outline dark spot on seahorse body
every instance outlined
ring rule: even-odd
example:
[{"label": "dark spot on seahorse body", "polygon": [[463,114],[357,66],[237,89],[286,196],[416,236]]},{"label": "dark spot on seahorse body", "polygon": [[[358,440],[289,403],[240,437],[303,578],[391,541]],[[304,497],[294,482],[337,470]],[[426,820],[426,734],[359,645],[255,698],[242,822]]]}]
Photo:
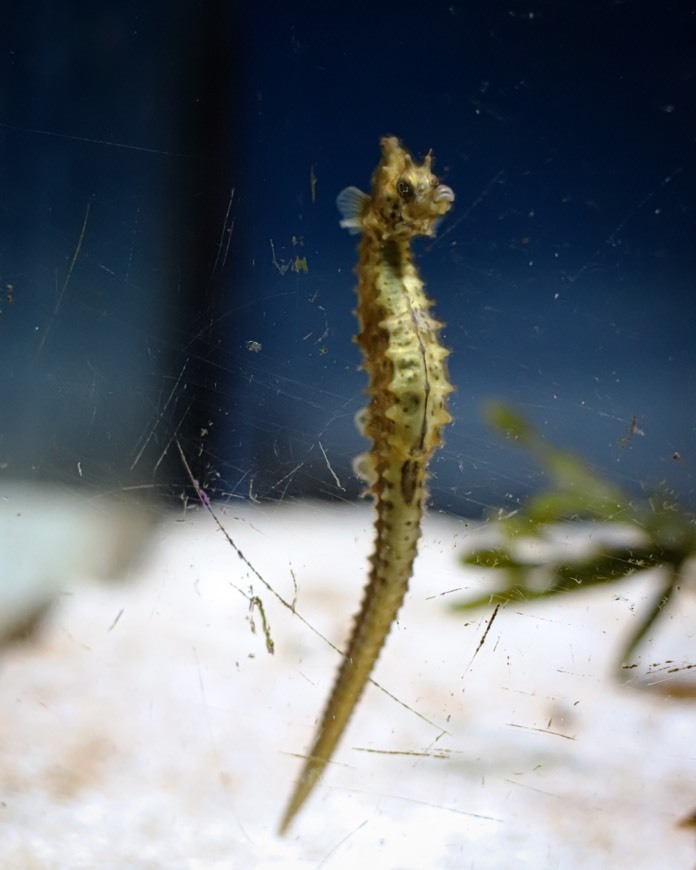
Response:
[{"label": "dark spot on seahorse body", "polygon": [[418,464],[411,460],[407,460],[403,465],[401,471],[401,490],[402,496],[406,504],[412,504],[416,492],[418,480]]},{"label": "dark spot on seahorse body", "polygon": [[384,243],[383,252],[385,262],[393,271],[397,275],[401,274],[403,266],[400,247],[394,240],[389,240]]}]

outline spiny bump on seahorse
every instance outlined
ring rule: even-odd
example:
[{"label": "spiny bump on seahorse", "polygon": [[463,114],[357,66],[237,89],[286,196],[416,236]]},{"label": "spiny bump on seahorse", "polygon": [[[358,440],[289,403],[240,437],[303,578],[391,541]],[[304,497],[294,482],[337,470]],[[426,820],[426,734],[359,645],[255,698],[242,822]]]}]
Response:
[{"label": "spiny bump on seahorse", "polygon": [[370,195],[350,186],[340,193],[336,202],[342,215],[341,226],[360,235],[356,313],[360,329],[356,340],[361,349],[368,378],[368,404],[355,419],[360,432],[372,441],[371,450],[355,459],[354,470],[366,483],[376,505],[375,546],[370,561],[369,578],[335,682],[312,745],[281,822],[280,833],[284,833],[310,793],[333,754],[364,689],[402,603],[411,578],[426,496],[427,464],[441,441],[441,428],[451,420],[445,404],[451,389],[444,362],[450,352],[439,343],[440,324],[428,313],[432,303],[413,263],[410,242],[417,235],[433,236],[440,220],[450,210],[455,194],[433,174],[431,153],[418,165],[394,136],[381,139],[382,157],[373,175]]}]

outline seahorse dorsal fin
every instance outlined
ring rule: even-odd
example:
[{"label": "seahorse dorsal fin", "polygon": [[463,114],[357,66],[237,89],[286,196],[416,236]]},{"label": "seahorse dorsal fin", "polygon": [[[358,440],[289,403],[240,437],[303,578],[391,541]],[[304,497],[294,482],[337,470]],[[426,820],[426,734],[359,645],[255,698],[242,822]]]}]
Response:
[{"label": "seahorse dorsal fin", "polygon": [[351,234],[355,234],[362,231],[362,217],[366,204],[370,199],[369,195],[354,186],[349,186],[342,190],[338,195],[336,203],[342,218],[339,225],[343,228],[348,229]]}]

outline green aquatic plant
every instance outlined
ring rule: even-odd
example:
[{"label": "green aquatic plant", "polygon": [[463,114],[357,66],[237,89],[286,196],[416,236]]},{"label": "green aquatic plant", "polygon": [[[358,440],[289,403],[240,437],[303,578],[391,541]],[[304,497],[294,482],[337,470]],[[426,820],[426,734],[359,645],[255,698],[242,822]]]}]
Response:
[{"label": "green aquatic plant", "polygon": [[[511,407],[503,403],[490,403],[486,410],[487,420],[499,433],[525,450],[541,465],[548,485],[516,510],[490,520],[495,544],[475,549],[463,558],[465,565],[495,569],[496,587],[485,594],[454,604],[454,610],[468,612],[484,607],[544,599],[602,584],[628,580],[650,569],[661,568],[654,573],[656,589],[638,627],[629,638],[617,664],[620,674],[635,666],[630,663],[632,656],[679,590],[693,581],[693,570],[689,573],[688,563],[696,556],[696,518],[680,507],[671,493],[659,491],[644,499],[631,499],[618,488],[590,469],[579,457],[555,447]],[[587,536],[589,544],[578,551],[562,553],[558,545],[559,533],[568,529],[568,523],[579,521],[596,525],[596,533]]]}]

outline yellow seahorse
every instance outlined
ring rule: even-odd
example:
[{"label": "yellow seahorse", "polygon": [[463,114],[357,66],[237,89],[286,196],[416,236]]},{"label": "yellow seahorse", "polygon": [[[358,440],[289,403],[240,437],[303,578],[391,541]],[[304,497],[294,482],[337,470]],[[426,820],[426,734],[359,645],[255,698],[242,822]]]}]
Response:
[{"label": "yellow seahorse", "polygon": [[369,376],[369,404],[358,416],[358,426],[373,442],[372,450],[355,460],[354,469],[366,482],[376,504],[376,540],[368,582],[347,648],[313,744],[279,827],[283,834],[313,788],[332,755],[367,682],[406,593],[415,558],[426,494],[427,463],[440,442],[440,428],[451,420],[445,401],[451,389],[444,362],[449,353],[438,341],[439,323],[431,317],[429,300],[412,260],[410,241],[416,235],[433,236],[439,219],[450,209],[455,194],[432,174],[430,153],[419,166],[394,137],[382,138],[382,158],[373,176],[370,196],[351,186],[340,193],[336,202],[343,216],[340,226],[362,234],[357,279],[359,334],[356,339],[364,354],[364,368]]}]

